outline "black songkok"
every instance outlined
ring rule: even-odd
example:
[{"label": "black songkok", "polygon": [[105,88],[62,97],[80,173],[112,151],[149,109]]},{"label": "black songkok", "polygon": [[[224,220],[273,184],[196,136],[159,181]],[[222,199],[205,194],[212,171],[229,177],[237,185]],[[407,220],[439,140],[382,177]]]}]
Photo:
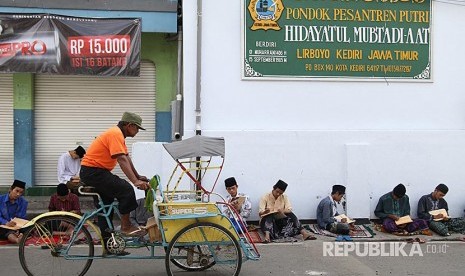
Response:
[{"label": "black songkok", "polygon": [[405,195],[406,191],[406,189],[404,185],[403,184],[399,184],[393,189],[393,193],[396,197],[401,198]]},{"label": "black songkok", "polygon": [[284,192],[286,189],[288,185],[288,184],[281,180],[277,180],[279,181],[273,186],[273,190],[274,189],[278,188]]},{"label": "black songkok", "polygon": [[231,187],[235,185],[237,185],[237,183],[234,177],[230,177],[230,178],[225,179],[225,186],[226,188]]},{"label": "black songkok", "polygon": [[336,194],[334,193],[339,192],[339,194],[345,194],[346,187],[342,185],[333,185],[332,190],[332,194]]},{"label": "black songkok", "polygon": [[24,189],[25,189],[25,187],[26,183],[22,181],[18,180],[14,180],[13,184],[12,185],[13,190],[15,188],[13,187],[18,187]]},{"label": "black songkok", "polygon": [[436,191],[437,190],[445,194],[447,194],[448,190],[449,190],[447,186],[446,185],[441,183],[442,184],[440,184],[436,187]]}]

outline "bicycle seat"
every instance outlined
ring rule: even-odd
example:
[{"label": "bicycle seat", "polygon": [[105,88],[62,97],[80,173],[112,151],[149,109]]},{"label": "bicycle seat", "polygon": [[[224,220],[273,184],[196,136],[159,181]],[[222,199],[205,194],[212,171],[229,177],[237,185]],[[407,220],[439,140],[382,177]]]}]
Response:
[{"label": "bicycle seat", "polygon": [[91,186],[81,186],[79,189],[80,192],[90,193],[95,192],[95,187]]},{"label": "bicycle seat", "polygon": [[99,196],[99,195],[96,191],[95,187],[91,186],[80,186],[78,189],[78,191],[80,195],[89,196]]}]

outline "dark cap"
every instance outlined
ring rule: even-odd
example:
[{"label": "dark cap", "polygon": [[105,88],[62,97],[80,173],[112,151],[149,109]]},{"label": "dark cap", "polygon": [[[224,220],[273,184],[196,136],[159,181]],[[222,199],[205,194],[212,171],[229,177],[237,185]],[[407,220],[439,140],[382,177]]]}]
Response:
[{"label": "dark cap", "polygon": [[134,113],[128,112],[124,112],[121,121],[130,123],[134,124],[140,129],[144,130],[146,129],[142,127],[142,118],[138,115]]},{"label": "dark cap", "polygon": [[25,189],[25,187],[26,183],[22,181],[18,180],[15,179],[11,187],[14,188],[14,187],[18,187],[24,189]]},{"label": "dark cap", "polygon": [[69,190],[67,186],[65,185],[67,184],[61,183],[57,185],[57,194],[60,196],[65,196],[69,194]]},{"label": "dark cap", "polygon": [[225,179],[225,186],[226,188],[231,187],[235,185],[237,185],[237,183],[234,177],[230,177],[230,178]]},{"label": "dark cap", "polygon": [[438,185],[435,189],[445,194],[447,194],[448,190],[449,190],[447,186],[446,185],[441,183],[441,184]]},{"label": "dark cap", "polygon": [[401,184],[399,184],[393,189],[393,193],[396,197],[401,198],[405,195],[406,191],[406,189],[404,185],[400,183]]},{"label": "dark cap", "polygon": [[79,158],[83,158],[83,156],[84,156],[86,152],[84,148],[81,146],[79,146],[74,150],[75,152],[79,157]]},{"label": "dark cap", "polygon": [[345,194],[346,187],[342,185],[333,185],[332,190],[332,194],[336,194],[334,193],[339,192],[339,194]]},{"label": "dark cap", "polygon": [[286,189],[288,185],[288,184],[281,180],[277,180],[279,181],[273,186],[273,190],[274,189],[278,188],[284,192]]}]

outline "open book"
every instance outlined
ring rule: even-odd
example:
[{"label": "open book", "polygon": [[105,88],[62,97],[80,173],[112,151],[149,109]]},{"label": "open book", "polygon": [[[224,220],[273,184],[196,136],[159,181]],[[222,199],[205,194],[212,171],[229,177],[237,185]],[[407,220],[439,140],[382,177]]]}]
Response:
[{"label": "open book", "polygon": [[272,211],[266,214],[261,215],[260,217],[262,218],[266,216],[273,215],[274,215],[276,219],[282,219],[287,217],[286,215],[277,211]]},{"label": "open book", "polygon": [[434,221],[439,221],[449,217],[446,210],[444,209],[439,209],[437,210],[433,210],[429,212],[429,214],[434,216],[435,215],[442,214],[443,216],[442,218],[434,219]]},{"label": "open book", "polygon": [[399,225],[413,222],[413,221],[409,215],[407,215],[402,217],[401,217],[397,220],[395,221],[396,225]]},{"label": "open book", "polygon": [[17,230],[21,228],[30,221],[23,219],[19,218],[15,218],[11,220],[17,224],[13,227],[12,227],[4,225],[0,225],[0,227],[7,229],[13,230]]},{"label": "open book", "polygon": [[237,201],[241,207],[244,203],[246,198],[247,197],[241,196],[237,196],[239,197],[236,197],[232,199],[231,198],[231,202]]},{"label": "open book", "polygon": [[339,220],[339,221],[345,218],[347,220],[346,223],[353,223],[356,221],[348,217],[344,214],[342,214],[334,217]]}]

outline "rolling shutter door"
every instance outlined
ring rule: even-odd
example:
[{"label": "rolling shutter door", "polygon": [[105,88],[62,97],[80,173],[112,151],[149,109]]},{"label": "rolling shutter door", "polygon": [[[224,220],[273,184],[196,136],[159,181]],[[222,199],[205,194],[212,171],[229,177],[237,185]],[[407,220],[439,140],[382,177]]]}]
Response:
[{"label": "rolling shutter door", "polygon": [[[133,138],[126,138],[126,144],[131,155],[132,144],[139,141],[155,141],[155,66],[150,62],[141,62],[141,77],[116,77],[45,75],[36,75],[35,112],[35,185],[58,185],[56,169],[59,156],[66,151],[74,149],[77,145],[81,145],[86,149],[99,134],[112,126],[116,125],[125,111],[135,112],[141,116],[146,131],[141,131]],[[114,172],[121,177],[125,177],[117,164]]]},{"label": "rolling shutter door", "polygon": [[0,74],[0,120],[1,124],[0,131],[0,177],[1,181],[0,185],[9,186],[13,183],[14,177],[14,140],[13,107],[13,74]]}]

